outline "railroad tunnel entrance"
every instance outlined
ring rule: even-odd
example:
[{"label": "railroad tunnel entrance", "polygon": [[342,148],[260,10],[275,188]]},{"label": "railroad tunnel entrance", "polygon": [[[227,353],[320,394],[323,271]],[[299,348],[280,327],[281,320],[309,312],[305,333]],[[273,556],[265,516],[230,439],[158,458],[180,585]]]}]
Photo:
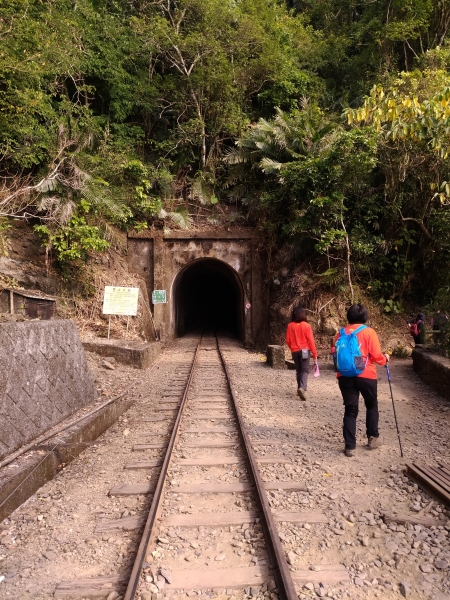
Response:
[{"label": "railroad tunnel entrance", "polygon": [[237,274],[232,267],[218,259],[208,258],[201,258],[194,261],[183,268],[178,274],[174,283],[173,296],[175,312],[176,335],[181,336],[193,330],[217,330],[244,338],[244,300],[242,284]]}]

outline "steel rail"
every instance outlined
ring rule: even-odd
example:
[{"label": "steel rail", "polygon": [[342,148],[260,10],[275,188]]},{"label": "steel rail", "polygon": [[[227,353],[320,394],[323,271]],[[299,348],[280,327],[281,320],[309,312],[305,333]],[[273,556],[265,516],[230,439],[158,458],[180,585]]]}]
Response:
[{"label": "steel rail", "polygon": [[225,371],[228,386],[232,400],[232,405],[234,410],[239,431],[247,457],[247,462],[250,468],[250,472],[261,514],[261,523],[265,532],[266,544],[271,561],[274,566],[275,576],[279,596],[281,600],[297,600],[298,598],[295,587],[278,534],[274,518],[266,496],[266,492],[260,474],[257,460],[253,451],[243,418],[235,395],[230,376],[225,359],[222,353],[218,337],[216,335],[217,346],[223,367]]},{"label": "steel rail", "polygon": [[196,347],[187,382],[183,394],[178,413],[167,448],[149,512],[134,563],[127,588],[122,600],[134,600],[139,583],[143,565],[159,511],[163,497],[163,493],[169,467],[172,458],[172,454],[178,437],[180,424],[187,398],[195,368],[200,347],[202,342],[202,337]]}]

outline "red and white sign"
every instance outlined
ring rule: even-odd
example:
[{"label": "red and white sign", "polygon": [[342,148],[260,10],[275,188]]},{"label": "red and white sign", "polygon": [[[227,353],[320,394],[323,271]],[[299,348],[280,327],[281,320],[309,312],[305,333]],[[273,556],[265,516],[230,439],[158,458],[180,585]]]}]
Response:
[{"label": "red and white sign", "polygon": [[249,310],[251,308],[251,304],[252,303],[248,302],[246,303],[245,304],[245,309]]}]

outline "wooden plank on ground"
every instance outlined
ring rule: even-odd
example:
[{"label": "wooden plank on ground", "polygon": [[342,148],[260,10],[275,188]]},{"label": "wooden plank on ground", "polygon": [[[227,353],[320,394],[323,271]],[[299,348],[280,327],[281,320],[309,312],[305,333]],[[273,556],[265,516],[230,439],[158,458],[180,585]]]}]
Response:
[{"label": "wooden plank on ground", "polygon": [[447,478],[446,474],[440,469],[432,466],[428,466],[426,472],[424,468],[424,471],[432,478],[446,491],[450,493],[450,482]]},{"label": "wooden plank on ground", "polygon": [[146,417],[138,419],[138,418],[133,421],[135,422],[162,422],[167,421],[165,422],[170,422],[170,417],[166,417],[163,416],[159,417]]},{"label": "wooden plank on ground", "polygon": [[427,527],[444,525],[447,522],[430,517],[426,516],[414,515],[410,515],[383,513],[383,516],[385,523],[400,523],[416,525],[421,525]]},{"label": "wooden plank on ground", "polygon": [[100,533],[112,531],[132,531],[140,528],[144,526],[146,520],[145,516],[130,516],[119,519],[113,520],[102,520],[97,524],[95,529],[95,533]]},{"label": "wooden plank on ground", "polygon": [[145,483],[143,484],[123,484],[117,485],[112,488],[109,493],[112,496],[144,495],[153,493],[155,488],[155,484],[151,483]]},{"label": "wooden plank on ground", "polygon": [[165,443],[144,444],[137,444],[133,446],[132,450],[135,451],[143,451],[151,449],[162,449],[167,447],[167,442]]},{"label": "wooden plank on ground", "polygon": [[190,569],[172,572],[170,585],[166,585],[166,589],[224,589],[243,588],[255,586],[260,586],[268,582],[271,577],[271,573],[267,567],[259,566],[253,567],[224,568],[220,569],[208,568],[198,570]]},{"label": "wooden plank on ground", "polygon": [[275,511],[274,516],[275,520],[279,522],[302,523],[328,523],[328,519],[325,514],[321,512],[309,511]]},{"label": "wooden plank on ground", "polygon": [[183,514],[170,515],[164,519],[164,526],[174,526],[190,528],[190,527],[207,526],[215,527],[218,526],[225,526],[246,524],[255,522],[258,518],[257,512],[252,511],[242,511],[238,512],[218,513]]},{"label": "wooden plank on ground", "polygon": [[128,463],[124,465],[124,469],[146,469],[155,467],[159,467],[161,466],[163,461],[161,459],[158,459],[154,460],[150,460],[134,462]]},{"label": "wooden plank on ground", "polygon": [[430,477],[425,466],[415,463],[406,465],[407,469],[407,475],[417,483],[423,489],[433,497],[438,497],[447,507],[450,506],[450,494],[445,490]]},{"label": "wooden plank on ground", "polygon": [[81,598],[106,598],[111,592],[115,591],[120,594],[125,591],[127,583],[127,575],[120,575],[122,576],[103,577],[76,579],[59,583],[55,590],[53,597],[57,599],[68,598],[74,599]]},{"label": "wooden plank on ground", "polygon": [[179,409],[177,407],[173,407],[172,409],[171,405],[166,406],[168,407],[157,407],[153,410],[156,412],[175,412]]},{"label": "wooden plank on ground", "polygon": [[350,583],[350,579],[348,571],[342,564],[335,564],[333,565],[314,565],[312,569],[306,567],[303,569],[297,569],[291,572],[292,578],[294,582],[299,584],[312,583],[322,583],[330,585],[342,583]]},{"label": "wooden plank on ground", "polygon": [[175,398],[170,398],[170,399],[163,396],[159,401],[160,404],[165,404],[163,405],[170,404],[178,404],[181,402],[181,398],[182,397],[178,396]]},{"label": "wooden plank on ground", "polygon": [[450,479],[450,467],[447,466],[441,463],[440,465],[441,471],[447,475]]}]

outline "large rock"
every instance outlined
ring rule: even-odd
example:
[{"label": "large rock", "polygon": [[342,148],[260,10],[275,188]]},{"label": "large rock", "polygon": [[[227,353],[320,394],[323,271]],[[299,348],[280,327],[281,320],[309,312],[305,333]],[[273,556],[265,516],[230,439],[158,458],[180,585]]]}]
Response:
[{"label": "large rock", "polygon": [[339,332],[341,328],[341,324],[339,323],[339,319],[336,317],[332,317],[328,316],[321,319],[320,327],[320,331],[330,336],[335,336]]},{"label": "large rock", "polygon": [[55,294],[57,287],[57,282],[56,278],[47,275],[45,271],[31,263],[18,260],[14,260],[3,255],[0,259],[0,275],[16,280],[20,286],[30,289],[37,289],[49,294]]}]

